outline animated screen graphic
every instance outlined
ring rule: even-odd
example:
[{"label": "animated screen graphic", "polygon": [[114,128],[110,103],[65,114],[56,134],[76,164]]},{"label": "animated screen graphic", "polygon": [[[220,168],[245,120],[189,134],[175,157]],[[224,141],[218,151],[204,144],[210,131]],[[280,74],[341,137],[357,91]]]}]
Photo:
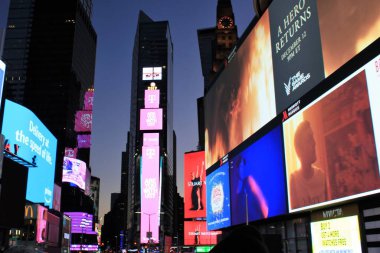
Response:
[{"label": "animated screen graphic", "polygon": [[62,182],[66,182],[71,183],[76,185],[83,190],[85,190],[86,184],[86,163],[80,160],[72,158],[66,157],[64,157],[63,168],[62,178]]}]

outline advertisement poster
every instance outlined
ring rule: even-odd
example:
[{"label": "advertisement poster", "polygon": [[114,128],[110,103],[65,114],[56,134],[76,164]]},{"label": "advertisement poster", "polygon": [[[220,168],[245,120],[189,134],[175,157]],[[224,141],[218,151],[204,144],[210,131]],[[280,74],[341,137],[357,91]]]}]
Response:
[{"label": "advertisement poster", "polygon": [[162,80],[162,67],[144,67],[142,72],[142,80]]},{"label": "advertisement poster", "polygon": [[[289,196],[289,207],[291,211],[301,210],[309,207],[338,202],[341,199],[349,199],[379,192],[380,184],[378,156],[376,150],[376,143],[374,127],[378,128],[378,116],[373,121],[370,105],[368,89],[378,85],[378,76],[373,72],[368,72],[365,68],[361,68],[318,99],[284,122],[285,151]],[[367,68],[373,70],[374,62],[370,62]],[[378,110],[377,103],[373,110]]]},{"label": "advertisement poster", "polygon": [[74,130],[77,132],[91,132],[92,128],[92,111],[77,111],[77,112],[75,116],[75,125]]},{"label": "advertisement poster", "polygon": [[80,160],[67,157],[64,157],[63,167],[62,178],[62,182],[66,182],[71,183],[76,185],[83,190],[85,190],[86,178],[86,163]]},{"label": "advertisement poster", "polygon": [[276,98],[276,111],[279,113],[320,82],[324,77],[321,43],[319,31],[318,16],[316,2],[315,0],[302,0],[298,1],[274,1],[269,9],[271,33],[272,48],[273,66]]},{"label": "advertisement poster", "polygon": [[2,133],[5,138],[6,150],[23,159],[30,163],[36,164],[35,168],[29,170],[28,174],[28,178],[26,199],[38,203],[43,203],[51,208],[53,203],[54,180],[57,144],[57,140],[41,121],[40,121],[32,111],[20,105],[9,100],[5,100],[4,116],[3,120]]},{"label": "advertisement poster", "polygon": [[158,90],[145,90],[145,98],[144,100],[145,108],[159,108],[160,98],[160,90],[156,89]]},{"label": "advertisement poster", "polygon": [[184,198],[185,218],[199,218],[206,217],[206,175],[204,159],[205,154],[203,150],[198,152],[184,153]]},{"label": "advertisement poster", "polygon": [[159,146],[159,133],[143,133],[143,146],[148,147],[152,147]]},{"label": "advertisement poster", "polygon": [[248,218],[248,222],[286,214],[287,208],[286,182],[284,173],[285,169],[283,159],[283,148],[281,127],[279,126],[274,129],[252,144],[235,157],[229,158],[231,173],[231,219],[232,225],[244,224]]},{"label": "advertisement poster", "polygon": [[217,235],[221,234],[221,231],[208,231],[207,228],[206,221],[184,221],[184,245],[192,246],[192,245],[196,246],[203,245],[213,245],[217,244]]},{"label": "advertisement poster", "polygon": [[230,198],[229,172],[228,161],[215,171],[208,175],[206,179],[207,189],[206,188],[207,196],[207,230],[214,230],[230,226],[231,224]]},{"label": "advertisement poster", "polygon": [[140,130],[162,130],[163,126],[163,110],[161,109],[141,109],[140,112]]},{"label": "advertisement poster", "polygon": [[37,210],[38,214],[37,220],[36,239],[37,243],[42,243],[46,241],[47,239],[47,215],[48,211],[47,208],[44,207],[40,205],[39,204]]}]

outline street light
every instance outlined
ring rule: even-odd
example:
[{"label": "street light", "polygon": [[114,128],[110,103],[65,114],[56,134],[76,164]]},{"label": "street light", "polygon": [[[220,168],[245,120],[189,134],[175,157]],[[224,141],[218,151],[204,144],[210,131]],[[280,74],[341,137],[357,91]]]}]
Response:
[{"label": "street light", "polygon": [[[151,215],[154,215],[158,213],[147,213],[139,211],[136,211],[135,213],[148,215],[149,218],[148,223],[148,230],[147,234],[148,240],[148,248],[150,249],[151,240],[152,236],[152,232],[150,226],[150,219]],[[164,212],[160,212],[160,214],[164,214]]]}]

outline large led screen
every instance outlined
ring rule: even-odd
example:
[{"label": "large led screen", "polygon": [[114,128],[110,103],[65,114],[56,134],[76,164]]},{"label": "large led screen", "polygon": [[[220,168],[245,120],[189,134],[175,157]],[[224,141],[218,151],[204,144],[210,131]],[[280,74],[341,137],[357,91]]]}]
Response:
[{"label": "large led screen", "polygon": [[359,69],[332,89],[287,120],[284,124],[285,151],[290,210],[295,211],[379,192],[380,185],[379,168],[379,148],[380,118],[378,100],[380,77],[378,66],[379,56],[363,67]]},{"label": "large led screen", "polygon": [[221,231],[211,231],[207,230],[207,228],[206,221],[185,221],[184,224],[184,245],[196,245],[194,246],[201,245],[213,245],[217,244],[217,235],[221,234]]},{"label": "large led screen", "polygon": [[159,241],[159,231],[160,209],[160,170],[159,147],[147,147],[143,146],[142,149],[141,174],[141,218],[140,237],[141,243],[148,243],[148,232],[151,232],[151,240],[156,243],[160,242]]},{"label": "large led screen", "polygon": [[145,108],[159,108],[160,98],[160,90],[155,89],[157,90],[145,90],[145,95],[144,102]]},{"label": "large led screen", "polygon": [[281,126],[278,126],[234,157],[230,157],[231,207],[231,219],[232,225],[242,224],[247,221],[254,221],[280,215],[287,213],[287,203],[285,171],[283,157],[283,148]]},{"label": "large led screen", "polygon": [[92,111],[77,111],[77,112],[75,116],[75,125],[74,130],[77,132],[91,132],[92,128]]},{"label": "large led screen", "polygon": [[185,218],[197,218],[206,217],[206,174],[204,161],[205,155],[204,151],[200,151],[198,152],[184,153],[184,198]]},{"label": "large led screen", "polygon": [[207,189],[206,187],[207,201],[207,230],[214,230],[230,226],[231,224],[230,196],[229,173],[229,167],[228,162],[225,163],[219,168],[211,173],[207,176],[206,181]]},{"label": "large led screen", "polygon": [[275,117],[276,111],[272,61],[270,29],[268,12],[266,12],[250,33],[241,46],[232,60],[226,67],[205,97],[205,138],[206,168],[208,168],[230,151]]},{"label": "large led screen", "polygon": [[93,215],[91,214],[86,213],[82,212],[65,212],[64,214],[70,217],[71,221],[71,233],[84,234],[92,234],[94,233],[93,228]]},{"label": "large led screen", "polygon": [[162,130],[163,124],[163,110],[161,109],[141,109],[140,112],[140,130]]},{"label": "large led screen", "polygon": [[63,168],[62,178],[62,182],[66,182],[71,183],[76,185],[83,190],[85,190],[86,180],[86,163],[80,160],[72,158],[66,157],[64,157]]},{"label": "large led screen", "polygon": [[29,170],[27,188],[26,199],[36,203],[43,203],[51,208],[53,203],[54,178],[57,146],[57,140],[41,121],[37,118],[35,114],[28,109],[20,105],[9,100],[5,100],[5,104],[3,121],[2,132],[9,147],[9,151],[30,163],[35,163],[36,167]]},{"label": "large led screen", "polygon": [[6,66],[5,63],[0,60],[0,101],[2,98],[3,85],[4,81],[5,75],[5,70]]}]

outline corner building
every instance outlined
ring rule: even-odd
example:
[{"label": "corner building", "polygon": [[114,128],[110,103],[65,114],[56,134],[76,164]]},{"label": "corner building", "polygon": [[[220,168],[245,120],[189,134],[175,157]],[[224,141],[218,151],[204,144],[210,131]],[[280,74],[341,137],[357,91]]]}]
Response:
[{"label": "corner building", "polygon": [[[127,189],[127,201],[128,205],[127,212],[127,237],[130,244],[138,245],[147,243],[147,237],[150,244],[163,246],[165,236],[171,236],[173,232],[173,211],[175,191],[175,141],[173,127],[173,48],[168,21],[154,21],[142,11],[140,11],[133,52],[131,94],[130,130],[128,141],[128,148],[129,152],[127,185],[122,185],[122,188]],[[147,166],[148,159],[154,157],[153,166]],[[145,150],[149,150],[146,157]]]}]

